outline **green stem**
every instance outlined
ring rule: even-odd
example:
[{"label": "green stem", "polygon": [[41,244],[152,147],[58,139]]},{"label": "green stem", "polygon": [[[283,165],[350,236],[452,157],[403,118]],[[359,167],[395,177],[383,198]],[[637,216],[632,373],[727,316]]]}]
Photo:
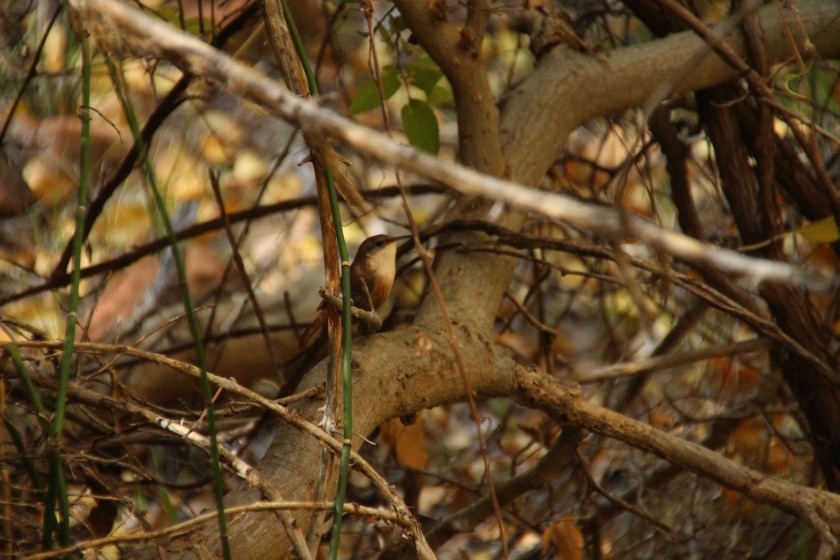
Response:
[{"label": "green stem", "polygon": [[[334,516],[334,520],[331,534],[329,558],[333,560],[337,557],[338,545],[349,471],[349,463],[353,432],[352,409],[352,372],[351,368],[352,346],[350,281],[350,264],[344,236],[337,192],[333,176],[327,167],[325,172],[330,204],[341,262],[341,285],[343,298],[342,311],[342,355],[341,359],[343,394],[343,434],[344,444],[342,450],[338,484],[336,492]],[[280,0],[283,12],[299,59],[302,65],[313,97],[317,97],[319,92],[314,73],[306,55],[305,49],[286,0]]]},{"label": "green stem", "polygon": [[[58,524],[59,543],[65,547],[71,545],[69,498],[67,494],[61,454],[61,449],[67,402],[67,394],[73,357],[78,308],[80,299],[81,257],[84,234],[84,225],[89,194],[90,174],[90,53],[87,37],[79,33],[82,62],[82,95],[80,111],[81,126],[80,139],[80,170],[74,235],[72,250],[72,266],[70,292],[62,353],[58,369],[56,404],[52,427],[49,435],[50,443],[49,459],[50,471],[50,484],[46,499],[46,511],[52,510],[57,498],[61,517]],[[51,547],[51,534],[55,523],[54,516],[46,515],[44,523],[43,543],[47,549]]]},{"label": "green stem", "polygon": [[153,194],[155,204],[169,243],[177,273],[184,309],[197,358],[197,364],[200,371],[200,384],[206,407],[208,429],[210,440],[210,455],[214,494],[223,557],[227,560],[231,560],[231,553],[224,507],[224,491],[221,467],[221,457],[218,443],[212,388],[207,375],[206,358],[202,338],[189,291],[183,259],[178,249],[176,236],[154,173],[136,116],[114,65],[107,55],[105,60],[134,138],[145,177]]}]

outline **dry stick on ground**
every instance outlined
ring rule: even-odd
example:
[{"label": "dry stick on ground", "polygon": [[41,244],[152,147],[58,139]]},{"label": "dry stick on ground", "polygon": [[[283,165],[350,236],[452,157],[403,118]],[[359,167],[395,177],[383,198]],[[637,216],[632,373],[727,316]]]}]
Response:
[{"label": "dry stick on ground", "polygon": [[[209,512],[162,529],[145,531],[138,533],[121,533],[101,538],[85,540],[67,548],[52,550],[23,557],[19,560],[46,560],[73,553],[87,551],[100,551],[108,546],[152,542],[163,538],[190,532],[201,526],[214,523],[217,513]],[[304,510],[319,511],[327,511],[335,507],[332,502],[263,501],[243,506],[227,507],[224,512],[234,520],[239,513],[266,511],[274,513]],[[379,519],[397,525],[407,526],[407,522],[396,513],[352,503],[346,503],[347,513],[373,519]]]},{"label": "dry stick on ground", "polygon": [[[312,437],[333,453],[340,455],[342,448],[342,442],[336,440],[324,430],[307,421],[295,412],[280,404],[238,384],[235,380],[208,373],[208,377],[212,384],[232,394],[236,394],[274,414],[297,430]],[[383,497],[394,509],[399,517],[404,520],[415,542],[419,558],[434,558],[418,523],[402,500],[372,466],[360,455],[354,451],[351,455],[351,465],[368,477]],[[201,374],[199,369],[193,365],[175,360],[162,355],[119,344],[76,343],[75,352],[82,353],[131,356],[170,368],[176,372],[198,378]],[[59,351],[64,344],[60,341],[43,342],[38,341],[16,343],[19,348],[47,348]],[[6,344],[0,344],[0,348],[5,348]]]},{"label": "dry stick on ground", "polygon": [[[101,406],[105,404],[115,410],[142,417],[151,423],[184,439],[192,445],[208,451],[211,445],[207,437],[194,431],[192,427],[179,420],[173,420],[159,415],[141,406],[117,400],[74,383],[68,389],[68,395],[91,405]],[[224,447],[220,447],[221,456],[232,466],[235,473],[249,484],[259,489],[264,497],[274,502],[284,502],[284,498],[278,489],[264,478],[258,470],[252,467]],[[275,512],[280,520],[299,557],[305,559],[311,558],[304,537],[288,510],[279,510]],[[39,376],[35,379],[41,384],[54,388],[53,380]],[[55,550],[51,554],[57,554]]]},{"label": "dry stick on ground", "polygon": [[[692,472],[734,489],[759,502],[771,504],[800,518],[813,528],[831,547],[839,548],[835,535],[840,535],[840,496],[788,482],[742,466],[698,444],[686,441],[640,422],[590,403],[584,399],[574,385],[537,372],[500,357],[497,367],[506,367],[510,371],[509,385],[493,388],[498,393],[511,396],[521,404],[541,410],[564,425],[577,426],[623,441],[631,446],[651,452]],[[291,411],[227,379],[210,374],[210,380],[223,389],[265,407],[299,430],[311,435],[335,452],[340,452],[341,445],[323,431]],[[164,356],[120,345],[79,343],[77,350],[86,353],[109,354],[120,353],[163,364],[181,373],[196,377],[200,374],[194,366],[172,360]],[[377,488],[399,514],[411,517],[401,500],[388,490],[388,485],[363,458],[354,452],[353,464],[374,482]],[[61,349],[61,341],[19,343],[20,347]],[[387,334],[415,340],[418,334],[408,330]],[[418,526],[412,526],[412,534],[426,544]]]}]

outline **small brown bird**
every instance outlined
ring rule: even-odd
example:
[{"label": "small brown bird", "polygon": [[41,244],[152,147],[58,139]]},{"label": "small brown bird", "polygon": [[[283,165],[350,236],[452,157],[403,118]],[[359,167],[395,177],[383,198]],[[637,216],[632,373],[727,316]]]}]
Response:
[{"label": "small brown bird", "polygon": [[370,311],[374,311],[387,301],[394,283],[396,272],[396,242],[399,238],[382,235],[375,235],[365,240],[358,249],[350,268],[351,298],[354,306]]},{"label": "small brown bird", "polygon": [[[396,272],[396,241],[402,238],[383,235],[376,235],[366,239],[360,246],[350,267],[351,298],[353,306],[368,311],[375,311],[387,301],[394,283]],[[319,313],[300,338],[300,347],[302,348],[321,331],[327,320],[327,303],[323,301],[319,307]]]},{"label": "small brown bird", "polygon": [[[367,311],[375,311],[387,301],[396,276],[396,241],[402,238],[383,235],[376,235],[365,240],[358,249],[350,268],[351,299],[354,306]],[[284,366],[284,376],[280,396],[288,396],[294,392],[306,372],[327,355],[326,332],[325,327],[328,315],[328,302],[324,301],[320,304],[318,314],[300,338],[298,352]],[[361,331],[371,332],[371,329],[361,325]]]}]

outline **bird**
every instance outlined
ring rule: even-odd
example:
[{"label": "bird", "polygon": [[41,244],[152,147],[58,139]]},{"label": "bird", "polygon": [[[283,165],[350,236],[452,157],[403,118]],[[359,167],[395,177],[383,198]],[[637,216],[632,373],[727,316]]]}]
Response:
[{"label": "bird", "polygon": [[[396,272],[396,241],[402,238],[383,235],[374,235],[364,240],[357,250],[356,254],[350,268],[350,289],[352,305],[365,311],[374,312],[387,301],[394,283]],[[319,306],[319,313],[301,337],[299,346],[302,348],[321,330],[327,319],[327,302],[323,300]]]},{"label": "bird", "polygon": [[402,238],[383,235],[376,235],[366,239],[360,246],[350,267],[351,300],[354,306],[369,311],[375,311],[387,301],[394,283],[396,272],[396,242]]},{"label": "bird", "polygon": [[[353,306],[368,312],[375,312],[387,302],[396,277],[396,242],[404,238],[385,235],[374,235],[364,240],[357,250],[350,267],[350,275],[351,301]],[[326,355],[325,330],[330,305],[325,299],[319,306],[317,315],[300,337],[298,353],[286,363],[286,380],[282,393],[289,394],[306,369]],[[360,331],[369,335],[375,329],[360,321]]]}]

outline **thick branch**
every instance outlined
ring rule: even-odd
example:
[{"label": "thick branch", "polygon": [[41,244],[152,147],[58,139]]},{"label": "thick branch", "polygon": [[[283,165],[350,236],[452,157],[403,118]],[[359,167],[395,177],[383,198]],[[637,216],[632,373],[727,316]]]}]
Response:
[{"label": "thick branch", "polygon": [[787,482],[740,465],[703,446],[677,438],[646,424],[593,404],[571,393],[553,377],[539,374],[522,368],[517,375],[516,398],[524,404],[541,409],[562,423],[583,426],[592,431],[618,439],[636,448],[649,451],[668,461],[727,487],[734,489],[759,502],[771,504],[796,516],[809,524],[828,543],[837,551],[840,532],[840,496]]},{"label": "thick branch", "polygon": [[[505,176],[508,172],[500,142],[498,109],[480,52],[481,42],[488,12],[487,2],[476,0],[469,4],[467,23],[460,27],[448,22],[424,3],[411,0],[396,0],[395,3],[415,37],[444,72],[453,89],[457,117],[459,158],[464,165],[496,177]],[[512,277],[514,260],[497,255],[440,253],[436,263],[437,276],[445,303],[450,313],[487,330],[492,329],[499,302]],[[447,219],[484,219],[493,205],[492,199],[461,199],[458,205],[449,212]],[[433,324],[442,321],[440,303],[429,297],[418,313],[418,321]],[[487,238],[478,232],[459,232],[449,241],[455,244],[470,245],[486,242]],[[500,225],[517,230],[521,227],[523,216],[520,212],[508,211],[499,216]],[[457,282],[449,281],[451,275],[457,275]]]},{"label": "thick branch", "polygon": [[[703,39],[691,32],[683,32],[652,42],[611,51],[603,63],[595,57],[564,48],[557,48],[545,56],[534,73],[510,93],[503,108],[501,125],[503,149],[516,181],[535,185],[565,145],[569,134],[581,124],[594,117],[611,115],[652,101],[659,94],[667,97],[728,82],[737,76],[737,72],[713,53]],[[799,18],[808,37],[793,36],[799,53],[816,53],[827,58],[840,56],[840,3],[817,0],[796,2],[796,15],[775,3],[761,8],[757,15],[765,32],[764,39],[769,63],[776,64],[793,56],[787,32],[798,29],[794,18]],[[742,58],[746,58],[746,49],[740,36],[727,37],[730,47]],[[696,60],[697,54],[708,53],[700,60]],[[814,46],[809,48],[808,39]]]},{"label": "thick branch", "polygon": [[395,0],[395,4],[416,38],[427,52],[442,69],[453,89],[458,122],[460,160],[465,164],[490,175],[502,176],[506,168],[499,142],[498,125],[498,112],[480,52],[481,35],[475,28],[479,21],[486,21],[486,9],[482,6],[470,6],[471,24],[459,28],[436,17],[434,12],[424,3],[411,0]]}]

